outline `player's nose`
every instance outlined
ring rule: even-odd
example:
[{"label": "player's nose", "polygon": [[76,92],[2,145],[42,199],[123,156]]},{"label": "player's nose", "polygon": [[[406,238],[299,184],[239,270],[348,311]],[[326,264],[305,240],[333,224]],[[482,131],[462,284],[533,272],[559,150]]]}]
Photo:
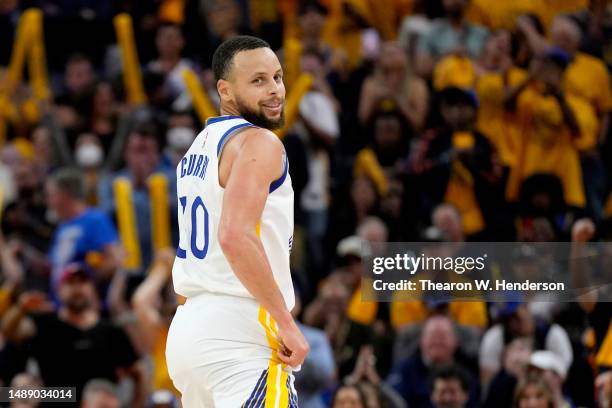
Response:
[{"label": "player's nose", "polygon": [[276,95],[280,94],[284,86],[282,83],[282,82],[271,81],[271,84],[269,88],[269,94],[272,95]]}]

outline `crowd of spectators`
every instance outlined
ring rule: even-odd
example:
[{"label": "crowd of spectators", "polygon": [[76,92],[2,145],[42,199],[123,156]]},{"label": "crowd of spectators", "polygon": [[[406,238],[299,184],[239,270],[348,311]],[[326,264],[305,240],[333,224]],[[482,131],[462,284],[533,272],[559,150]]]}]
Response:
[{"label": "crowd of spectators", "polygon": [[[291,262],[298,301],[294,312],[312,349],[296,379],[301,407],[409,408],[510,407],[612,407],[612,307],[601,294],[589,293],[576,302],[542,306],[518,297],[501,303],[417,300],[379,303],[361,301],[362,241],[537,242],[604,242],[612,236],[612,146],[611,133],[612,5],[605,0],[318,0],[62,0],[2,0],[0,4],[0,84],[7,79],[20,15],[32,6],[42,11],[50,97],[36,100],[26,79],[13,92],[0,94],[0,386],[72,386],[83,407],[174,407],[181,401],[168,376],[164,357],[166,333],[179,300],[172,289],[171,272],[177,240],[175,167],[204,125],[183,75],[192,70],[214,106],[219,103],[210,67],[213,50],[225,39],[242,34],[257,35],[268,41],[280,58],[289,97],[301,73],[312,75],[312,85],[299,102],[298,115],[283,134],[295,196],[295,230]],[[113,16],[128,12],[132,19],[146,103],[128,103],[121,52],[113,28]],[[155,248],[151,178],[165,177],[170,248]],[[116,181],[128,180],[139,262],[129,263]],[[10,406],[37,407],[36,401],[20,401]]]}]

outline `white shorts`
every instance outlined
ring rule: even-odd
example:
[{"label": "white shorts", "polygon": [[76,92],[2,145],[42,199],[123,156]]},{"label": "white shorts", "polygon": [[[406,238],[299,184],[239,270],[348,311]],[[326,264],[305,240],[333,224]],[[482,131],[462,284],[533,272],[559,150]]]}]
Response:
[{"label": "white shorts", "polygon": [[181,392],[183,407],[188,408],[247,408],[298,408],[297,397],[293,383],[294,379],[290,369],[276,358],[278,327],[267,311],[252,299],[207,293],[186,300],[185,305],[179,306],[170,326],[166,349],[168,371],[176,388]]}]

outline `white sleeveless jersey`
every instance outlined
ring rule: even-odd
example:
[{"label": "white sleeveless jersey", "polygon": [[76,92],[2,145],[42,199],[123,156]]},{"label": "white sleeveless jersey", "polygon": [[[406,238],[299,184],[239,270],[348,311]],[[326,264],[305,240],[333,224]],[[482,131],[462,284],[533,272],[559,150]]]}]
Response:
[{"label": "white sleeveless jersey", "polygon": [[[255,127],[239,116],[223,116],[209,119],[205,128],[197,137],[177,167],[178,222],[180,233],[179,245],[172,273],[175,292],[188,298],[207,292],[243,297],[253,298],[234,273],[221,248],[218,239],[218,229],[221,216],[224,190],[220,185],[218,175],[219,157],[225,143],[234,135],[248,127]],[[258,233],[262,242],[276,282],[284,297],[287,307],[291,310],[295,302],[290,270],[289,259],[293,236],[293,191],[288,170],[288,161],[285,154],[284,161],[284,170],[282,176],[271,184],[262,217],[258,225]]]}]

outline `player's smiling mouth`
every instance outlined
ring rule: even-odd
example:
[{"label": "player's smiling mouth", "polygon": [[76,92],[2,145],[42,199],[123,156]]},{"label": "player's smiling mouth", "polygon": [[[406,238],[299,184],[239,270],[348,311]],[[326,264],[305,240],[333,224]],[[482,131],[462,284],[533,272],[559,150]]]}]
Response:
[{"label": "player's smiling mouth", "polygon": [[283,106],[283,101],[279,100],[274,100],[276,101],[265,102],[267,103],[262,103],[262,106],[269,109],[277,109]]},{"label": "player's smiling mouth", "polygon": [[280,114],[282,111],[283,107],[283,103],[280,101],[273,103],[266,103],[262,104],[263,109],[268,112],[274,115]]}]

